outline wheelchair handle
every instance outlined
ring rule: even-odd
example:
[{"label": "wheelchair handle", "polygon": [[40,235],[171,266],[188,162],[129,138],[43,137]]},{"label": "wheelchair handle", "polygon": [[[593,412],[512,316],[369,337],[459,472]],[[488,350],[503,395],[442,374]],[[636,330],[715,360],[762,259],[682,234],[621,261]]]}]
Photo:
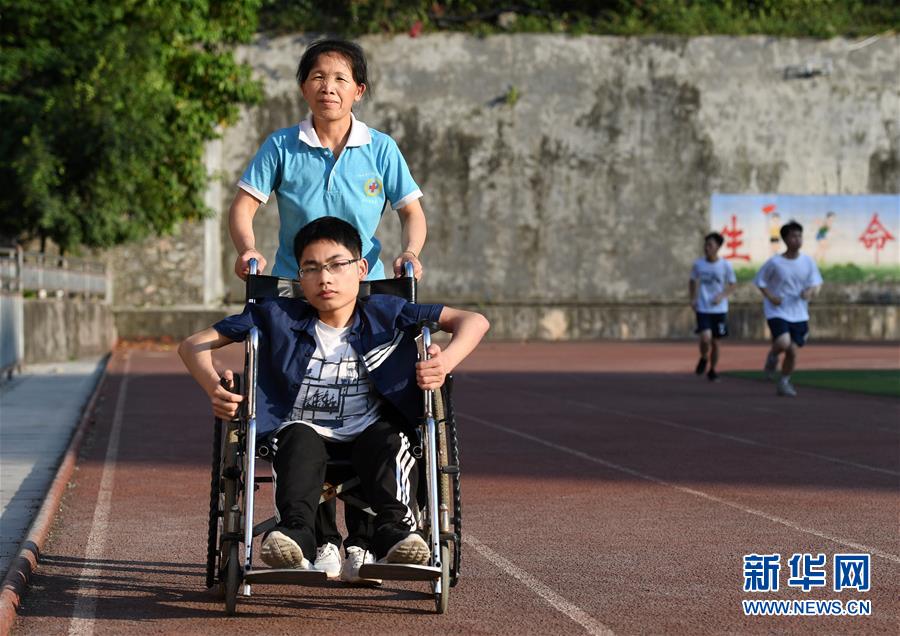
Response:
[{"label": "wheelchair handle", "polygon": [[255,257],[248,260],[249,270],[249,275],[257,275],[258,271],[258,261]]},{"label": "wheelchair handle", "polygon": [[415,274],[414,265],[410,261],[406,261],[403,263],[404,271],[404,276],[407,278],[414,278]]}]

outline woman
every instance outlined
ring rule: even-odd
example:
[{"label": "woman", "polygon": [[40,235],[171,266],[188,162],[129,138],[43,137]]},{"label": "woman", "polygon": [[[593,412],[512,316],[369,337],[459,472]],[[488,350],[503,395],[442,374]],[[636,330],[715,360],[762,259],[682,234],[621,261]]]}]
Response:
[{"label": "woman", "polygon": [[[384,268],[379,259],[380,243],[374,236],[386,201],[397,211],[401,225],[402,252],[392,260],[393,275],[400,276],[405,262],[413,263],[416,279],[423,275],[419,256],[426,237],[426,220],[419,199],[423,196],[393,138],[369,127],[355,118],[351,109],[367,92],[367,64],[363,50],[354,43],[334,39],[314,42],[302,55],[296,75],[300,90],[311,112],[302,123],[271,133],[242,175],[229,214],[229,230],[237,252],[234,272],[244,280],[249,272],[249,259],[256,258],[261,273],[268,262],[257,249],[252,221],[258,208],[275,191],[280,219],[279,244],[272,275],[296,278],[298,269],[293,249],[293,239],[300,228],[321,216],[335,216],[352,224],[361,234],[364,256],[369,266],[369,279],[385,278]],[[341,542],[332,501],[320,507],[317,522],[317,567],[349,583],[377,583],[381,581],[359,579],[359,566],[374,560],[367,544],[373,530],[367,515],[348,506],[346,517],[349,536],[345,546],[347,558],[342,565],[338,548]]]},{"label": "woman", "polygon": [[259,205],[266,202],[271,192],[276,193],[280,218],[279,243],[273,275],[293,278],[297,272],[292,243],[298,229],[320,216],[336,216],[353,224],[362,236],[364,254],[370,269],[369,278],[384,278],[384,269],[378,258],[381,245],[374,236],[386,200],[398,212],[401,225],[402,252],[392,261],[394,275],[400,275],[404,261],[412,262],[418,278],[423,271],[418,257],[426,237],[426,219],[419,200],[422,195],[392,137],[368,127],[353,116],[352,106],[361,100],[367,89],[367,63],[362,49],[356,44],[340,40],[322,40],[312,44],[302,56],[297,73],[300,90],[310,109],[310,116],[298,125],[276,131],[268,137],[241,177],[229,214],[230,233],[238,254],[234,270],[243,279],[248,274],[250,258],[257,258],[262,272],[268,262],[256,248],[252,222]]}]

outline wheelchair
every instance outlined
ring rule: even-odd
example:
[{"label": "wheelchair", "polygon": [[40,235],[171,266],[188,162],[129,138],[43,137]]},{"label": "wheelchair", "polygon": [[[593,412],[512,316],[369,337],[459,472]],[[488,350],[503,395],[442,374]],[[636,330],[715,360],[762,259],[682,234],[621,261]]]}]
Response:
[{"label": "wheelchair", "polygon": [[[238,596],[251,597],[251,586],[265,584],[320,586],[328,584],[325,572],[313,570],[254,568],[254,539],[277,525],[274,516],[259,523],[254,523],[254,498],[260,484],[272,483],[272,476],[256,474],[256,459],[265,460],[271,450],[265,445],[256,445],[256,394],[259,333],[254,327],[246,340],[243,374],[236,374],[233,391],[245,397],[238,415],[233,421],[214,420],[206,573],[206,588],[214,588],[223,597],[226,615],[236,614]],[[440,614],[448,612],[450,588],[458,583],[461,560],[461,517],[459,454],[456,426],[451,403],[452,377],[448,375],[440,390],[424,391],[423,414],[418,430],[418,440],[413,440],[413,454],[424,466],[425,480],[420,480],[417,523],[432,551],[428,565],[374,563],[362,565],[361,578],[427,582],[434,597],[435,611]],[[329,460],[319,504],[335,497],[374,516],[374,511],[364,502],[359,480],[346,461]],[[303,298],[299,281],[257,274],[257,263],[252,259],[246,285],[246,301],[253,302],[272,297]],[[411,264],[407,263],[403,277],[361,282],[359,298],[374,294],[391,294],[416,303],[416,282]],[[417,340],[420,359],[425,359],[435,325],[424,324]]]}]

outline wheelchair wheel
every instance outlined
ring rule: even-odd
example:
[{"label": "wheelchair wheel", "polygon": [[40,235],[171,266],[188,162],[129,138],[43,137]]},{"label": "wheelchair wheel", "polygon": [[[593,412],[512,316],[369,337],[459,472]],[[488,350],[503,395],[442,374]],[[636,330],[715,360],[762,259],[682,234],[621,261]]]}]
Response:
[{"label": "wheelchair wheel", "polygon": [[227,561],[225,567],[223,587],[224,587],[225,606],[226,614],[230,616],[236,614],[237,597],[242,577],[241,568],[239,557],[239,543],[234,541],[230,541],[227,547]]},{"label": "wheelchair wheel", "polygon": [[214,421],[214,433],[211,472],[210,497],[208,525],[207,559],[206,570],[206,587],[211,588],[216,583],[217,561],[220,530],[222,514],[220,508],[221,480],[221,471],[223,424],[217,417]]},{"label": "wheelchair wheel", "polygon": [[439,425],[439,461],[441,466],[456,466],[456,472],[440,475],[440,496],[442,504],[446,505],[449,518],[449,532],[453,534],[453,540],[450,547],[452,560],[450,562],[450,587],[458,584],[461,559],[461,515],[460,465],[458,438],[451,397],[453,377],[448,375],[447,383],[441,390],[435,393],[435,412]]},{"label": "wheelchair wheel", "polygon": [[[208,521],[207,540],[206,587],[211,589],[217,582],[221,581],[220,570],[225,555],[219,555],[220,540],[222,536],[224,523],[224,505],[225,493],[224,486],[225,456],[227,451],[234,452],[231,447],[226,448],[226,430],[230,432],[234,426],[228,425],[219,418],[214,418],[214,424],[211,468],[210,497]],[[234,377],[234,386],[232,390],[239,393],[241,377],[237,373]]]},{"label": "wheelchair wheel", "polygon": [[450,585],[450,568],[451,564],[450,557],[450,551],[446,542],[442,542],[440,550],[441,552],[441,565],[442,563],[440,583],[441,591],[435,593],[435,603],[436,613],[441,614],[447,613],[449,605]]}]

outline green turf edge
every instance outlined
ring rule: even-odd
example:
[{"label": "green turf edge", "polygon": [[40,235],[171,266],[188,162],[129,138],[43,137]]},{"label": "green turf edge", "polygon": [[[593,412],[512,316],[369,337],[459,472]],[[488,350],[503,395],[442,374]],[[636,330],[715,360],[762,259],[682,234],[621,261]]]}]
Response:
[{"label": "green turf edge", "polygon": [[[887,369],[883,370],[799,370],[792,374],[791,380],[794,385],[883,396],[896,398],[900,398],[900,370]],[[730,371],[722,374],[724,375],[755,380],[764,380],[764,374],[760,371]]]}]

